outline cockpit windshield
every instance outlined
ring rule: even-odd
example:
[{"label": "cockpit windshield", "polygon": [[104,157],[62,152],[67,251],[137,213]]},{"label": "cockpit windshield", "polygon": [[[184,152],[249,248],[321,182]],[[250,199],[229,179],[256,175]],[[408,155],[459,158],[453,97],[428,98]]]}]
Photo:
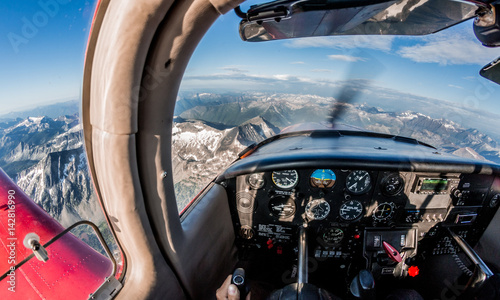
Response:
[{"label": "cockpit windshield", "polygon": [[[200,190],[192,187],[201,187],[237,157],[238,153],[246,147],[283,131],[322,128],[335,128],[376,132],[413,138],[435,146],[437,150],[462,156],[500,162],[500,135],[497,130],[500,126],[500,105],[498,98],[500,86],[481,77],[478,70],[500,55],[499,49],[484,47],[474,35],[472,19],[433,34],[417,36],[403,35],[351,35],[319,36],[254,43],[244,42],[236,30],[242,18],[231,12],[219,18],[200,44],[187,67],[178,95],[173,130],[175,179],[178,200],[180,209],[194,196],[190,191]],[[251,3],[245,3],[241,11],[257,10]],[[457,5],[472,7],[471,3],[453,2]],[[393,4],[393,0],[379,5]],[[263,22],[247,22],[259,25]]]}]

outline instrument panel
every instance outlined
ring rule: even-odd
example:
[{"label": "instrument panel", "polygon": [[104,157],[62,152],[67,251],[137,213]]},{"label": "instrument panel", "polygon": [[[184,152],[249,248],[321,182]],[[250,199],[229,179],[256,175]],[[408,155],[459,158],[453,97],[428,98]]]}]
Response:
[{"label": "instrument panel", "polygon": [[364,257],[367,261],[382,250],[381,241],[390,240],[409,257],[416,255],[418,246],[422,243],[420,251],[435,253],[420,241],[438,238],[440,228],[451,227],[473,232],[467,236],[471,245],[477,241],[491,219],[500,202],[500,184],[493,184],[496,176],[475,174],[403,172],[355,169],[298,169],[294,170],[279,170],[241,175],[226,181],[226,188],[229,192],[231,211],[236,234],[236,244],[242,253],[262,252],[280,256],[288,254],[293,258],[299,226],[307,226],[313,257],[337,260],[351,260]]}]

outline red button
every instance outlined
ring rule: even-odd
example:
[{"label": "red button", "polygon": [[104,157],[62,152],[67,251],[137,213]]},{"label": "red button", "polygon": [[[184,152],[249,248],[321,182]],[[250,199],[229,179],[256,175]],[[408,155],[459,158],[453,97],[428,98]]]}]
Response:
[{"label": "red button", "polygon": [[355,239],[359,239],[361,237],[359,236],[361,235],[358,234],[354,235],[354,237]]},{"label": "red button", "polygon": [[419,270],[418,266],[410,266],[408,270],[408,272],[409,276],[414,277],[418,275],[419,274]]}]

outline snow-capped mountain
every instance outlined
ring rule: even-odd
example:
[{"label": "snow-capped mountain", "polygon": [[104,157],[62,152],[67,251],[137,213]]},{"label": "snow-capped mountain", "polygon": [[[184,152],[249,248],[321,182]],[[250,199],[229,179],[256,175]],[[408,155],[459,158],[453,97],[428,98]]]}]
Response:
[{"label": "snow-capped mountain", "polygon": [[236,127],[226,127],[201,121],[187,120],[179,118],[174,119],[173,134],[173,147],[172,151],[174,174],[174,183],[178,206],[180,210],[212,179],[237,158],[238,153],[253,143],[261,141],[278,133],[279,129],[271,124],[261,117],[255,117]]},{"label": "snow-capped mountain", "polygon": [[[280,129],[290,125],[303,122],[315,122],[326,120],[335,102],[335,98],[312,95],[274,94],[258,93],[246,93],[235,95],[227,94],[223,95],[205,94],[190,95],[188,99],[179,99],[185,110],[179,111],[182,118],[193,118],[209,122],[220,123],[227,126],[234,126],[238,122],[243,122],[258,116],[261,116]],[[370,131],[410,137],[435,146],[441,151],[452,153],[460,149],[468,147],[478,153],[480,157],[500,163],[500,146],[490,135],[473,128],[465,128],[460,124],[442,118],[438,119],[420,113],[409,111],[387,111],[380,108],[360,103],[336,103],[337,107],[344,111],[336,122],[347,124]],[[232,96],[234,101],[229,105],[221,105],[228,102]],[[466,155],[467,151],[459,151],[455,153]],[[196,106],[189,108],[190,103],[195,103]],[[200,101],[191,101],[192,97]]]},{"label": "snow-capped mountain", "polygon": [[[315,122],[327,120],[334,98],[308,95],[257,93],[247,93],[231,95],[201,93],[178,99],[176,110],[179,116],[174,118],[172,155],[173,159],[174,182],[179,209],[183,208],[206,184],[237,158],[238,153],[250,145],[274,135],[287,126],[303,122]],[[66,226],[80,219],[90,219],[99,224],[102,216],[93,192],[83,147],[82,130],[79,118],[77,114],[54,118],[44,117],[21,118],[0,124],[0,165],[32,199]],[[465,128],[460,124],[448,120],[432,118],[423,114],[410,111],[389,111],[365,104],[352,104],[338,103],[344,114],[336,121],[372,131],[411,137],[435,146],[441,151],[476,159],[485,159],[500,163],[500,145],[489,135],[474,128]]]},{"label": "snow-capped mountain", "polygon": [[104,221],[103,216],[93,192],[83,147],[82,128],[78,115],[71,115],[58,117],[54,119],[45,116],[20,119],[1,127],[0,150],[1,157],[0,165],[34,201],[64,225],[68,226],[81,219],[91,220],[98,224]]}]

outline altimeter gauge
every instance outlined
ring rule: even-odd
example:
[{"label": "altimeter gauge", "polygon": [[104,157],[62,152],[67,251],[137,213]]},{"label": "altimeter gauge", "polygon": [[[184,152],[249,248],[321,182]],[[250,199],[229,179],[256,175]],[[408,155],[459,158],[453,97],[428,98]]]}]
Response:
[{"label": "altimeter gauge", "polygon": [[386,202],[378,205],[374,210],[372,214],[374,220],[379,221],[386,221],[392,219],[393,216],[396,208],[395,204],[391,202]]},{"label": "altimeter gauge", "polygon": [[296,170],[284,170],[280,171],[273,171],[271,177],[273,182],[278,188],[285,189],[290,189],[294,188],[297,184],[298,182],[299,176]]},{"label": "altimeter gauge", "polygon": [[370,175],[367,171],[361,170],[355,170],[357,171],[352,171],[347,177],[346,182],[346,186],[347,190],[353,194],[357,195],[362,194],[368,192],[371,187],[371,179]]},{"label": "altimeter gauge", "polygon": [[306,216],[307,216],[309,220],[321,220],[325,219],[328,215],[330,211],[330,206],[328,202],[326,200],[322,199],[317,199],[310,201],[306,206]]}]

